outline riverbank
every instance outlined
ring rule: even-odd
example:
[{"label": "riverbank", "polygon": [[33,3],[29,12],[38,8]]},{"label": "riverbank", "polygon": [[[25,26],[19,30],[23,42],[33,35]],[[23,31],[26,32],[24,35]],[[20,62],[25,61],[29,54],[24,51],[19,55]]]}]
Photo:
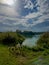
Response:
[{"label": "riverbank", "polygon": [[32,50],[28,48],[29,49],[25,48],[22,50],[21,51],[25,54],[23,55],[18,55],[14,53],[12,53],[10,52],[8,47],[3,45],[0,45],[0,65],[37,65],[35,64],[43,65],[49,65],[49,49],[44,51],[37,52],[33,52]]},{"label": "riverbank", "polygon": [[21,50],[24,54],[25,55],[20,55],[22,54],[18,55],[16,53],[17,51],[19,50],[15,51],[15,54],[14,52],[13,54],[14,50],[13,52],[11,49],[12,53],[11,52],[10,52],[8,47],[3,45],[0,45],[0,65],[24,65],[30,60],[34,57],[33,56],[32,54],[34,53],[26,48],[26,50],[24,47],[23,51]]},{"label": "riverbank", "polygon": [[[12,45],[8,46],[7,44],[5,45],[2,43],[0,43],[0,65],[49,65],[49,33],[44,33],[40,38],[37,43],[37,44],[38,45],[31,48],[26,46],[22,46],[22,45],[17,47],[17,45],[15,46],[10,46]],[[13,40],[11,39],[10,39],[11,41]],[[39,45],[42,44],[41,46]],[[1,36],[1,38],[2,38],[2,37]],[[4,36],[4,38],[5,38],[5,37]],[[19,38],[20,38],[20,37],[19,36]],[[19,40],[18,39],[18,41],[19,41]],[[41,42],[41,40],[42,40],[42,41]]]}]

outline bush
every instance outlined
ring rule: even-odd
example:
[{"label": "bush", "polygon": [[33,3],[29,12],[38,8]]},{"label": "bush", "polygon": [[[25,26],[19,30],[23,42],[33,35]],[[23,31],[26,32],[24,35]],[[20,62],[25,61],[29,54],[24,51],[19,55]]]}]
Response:
[{"label": "bush", "polygon": [[4,45],[15,45],[16,41],[16,38],[9,35],[5,37],[2,41]]},{"label": "bush", "polygon": [[38,47],[34,47],[31,49],[35,52],[39,51],[39,48]]},{"label": "bush", "polygon": [[22,43],[25,39],[23,36],[17,33],[13,32],[3,32],[1,33],[0,34],[0,44],[4,43],[2,44],[7,45],[14,45],[20,43],[18,44],[22,44]]},{"label": "bush", "polygon": [[49,32],[45,33],[44,33],[37,42],[37,45],[44,48],[48,49],[49,47]]}]

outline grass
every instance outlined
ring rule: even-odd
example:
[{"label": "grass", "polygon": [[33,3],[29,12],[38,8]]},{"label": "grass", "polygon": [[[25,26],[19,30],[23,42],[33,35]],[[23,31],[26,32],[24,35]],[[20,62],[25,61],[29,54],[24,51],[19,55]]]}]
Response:
[{"label": "grass", "polygon": [[0,45],[0,65],[16,65],[17,62],[15,57],[11,55],[7,47],[2,45]]},{"label": "grass", "polygon": [[15,55],[10,52],[9,53],[9,49],[8,46],[5,46],[0,44],[0,65],[25,65],[30,61],[37,57],[38,55],[39,54],[35,55],[35,53],[33,54],[34,53],[30,50],[26,49],[21,52],[25,51],[24,52],[25,56],[19,55]]},{"label": "grass", "polygon": [[30,60],[30,61],[25,64],[26,65],[49,65],[49,54],[45,55],[43,54],[45,54],[47,50],[41,53],[40,51],[40,55],[36,57],[35,58]]},{"label": "grass", "polygon": [[11,53],[9,51],[8,47],[3,45],[0,45],[0,65],[24,65],[26,62],[27,61],[27,57],[24,57],[20,55],[19,56],[15,56]]},{"label": "grass", "polygon": [[[49,65],[49,48],[43,46],[44,50],[41,50],[39,45],[39,47],[29,48],[25,46],[21,47],[23,48],[18,48],[12,47],[14,48],[11,47],[9,51],[9,46],[5,45],[4,46],[1,42],[0,44],[0,65]],[[42,38],[40,38],[38,42],[38,43],[42,43],[43,45],[43,41],[47,46],[47,43],[49,45],[49,35],[48,37],[49,33],[47,36],[47,32],[46,34],[46,38],[44,33],[44,37],[43,35]],[[45,38],[47,42],[45,43]],[[42,39],[42,42],[40,42],[41,40]],[[12,34],[13,34],[13,33],[12,32]],[[2,37],[2,36],[1,35],[1,37]],[[4,36],[3,35],[3,37],[4,37]],[[18,35],[18,37],[19,37],[19,36]],[[13,50],[12,51],[12,49],[13,49]],[[39,50],[38,51],[38,49],[39,49]],[[34,51],[33,52],[33,50],[34,50]],[[20,52],[20,53],[19,54],[19,52]],[[48,40],[48,41],[47,41],[47,40]]]},{"label": "grass", "polygon": [[[32,52],[32,50],[27,50],[29,49],[24,48],[22,52],[24,51],[25,56],[19,55],[15,55],[10,52],[9,53],[9,49],[8,46],[5,46],[0,44],[0,65],[36,65],[36,61],[39,65],[45,65],[43,64],[47,65],[45,64],[49,65],[49,49],[45,50],[46,51],[36,52]],[[41,61],[39,61],[39,57],[43,58],[43,60]]]}]

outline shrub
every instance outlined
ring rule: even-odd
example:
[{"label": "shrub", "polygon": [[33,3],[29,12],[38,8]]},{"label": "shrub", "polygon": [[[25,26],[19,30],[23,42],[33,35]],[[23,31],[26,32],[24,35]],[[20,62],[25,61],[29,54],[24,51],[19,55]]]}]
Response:
[{"label": "shrub", "polygon": [[37,42],[37,45],[44,48],[48,49],[49,47],[49,32],[45,33],[44,33]]},{"label": "shrub", "polygon": [[18,43],[22,45],[22,43],[25,39],[23,36],[17,33],[13,32],[3,32],[1,33],[0,34],[0,44],[4,43],[2,44],[7,45],[13,45],[18,44]]},{"label": "shrub", "polygon": [[2,41],[4,45],[15,45],[16,41],[16,38],[9,35],[5,37]]},{"label": "shrub", "polygon": [[35,52],[39,51],[38,47],[34,47],[31,49]]}]

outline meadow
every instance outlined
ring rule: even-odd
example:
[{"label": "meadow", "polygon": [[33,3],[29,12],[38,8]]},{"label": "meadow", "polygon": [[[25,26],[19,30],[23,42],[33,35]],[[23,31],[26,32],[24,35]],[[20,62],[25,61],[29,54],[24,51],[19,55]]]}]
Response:
[{"label": "meadow", "polygon": [[18,34],[14,32],[3,32],[5,33],[0,33],[0,65],[49,65],[49,32],[43,33],[40,38],[37,42],[37,45],[31,48],[30,48],[26,46],[22,46],[22,44],[25,39],[26,38],[22,35]]}]

